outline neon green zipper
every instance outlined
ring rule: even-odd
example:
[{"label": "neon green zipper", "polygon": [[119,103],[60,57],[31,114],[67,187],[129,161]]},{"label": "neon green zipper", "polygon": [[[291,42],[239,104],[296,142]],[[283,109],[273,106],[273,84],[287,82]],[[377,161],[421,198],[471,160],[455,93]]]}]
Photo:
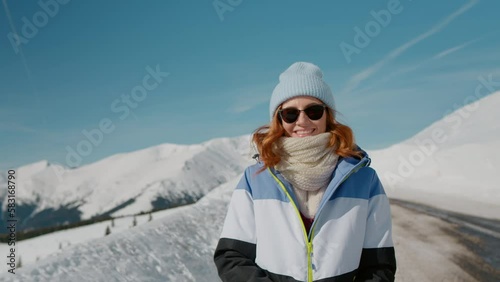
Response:
[{"label": "neon green zipper", "polygon": [[[313,282],[312,256],[313,254],[313,246],[312,242],[309,238],[304,224],[301,217],[300,212],[292,198],[286,189],[283,183],[276,177],[272,171],[268,168],[269,172],[284,192],[291,203],[301,223],[302,228],[305,241],[307,245],[307,252],[308,268],[308,272],[307,274],[308,278],[308,282]],[[311,240],[312,238],[312,232],[311,234]]]}]

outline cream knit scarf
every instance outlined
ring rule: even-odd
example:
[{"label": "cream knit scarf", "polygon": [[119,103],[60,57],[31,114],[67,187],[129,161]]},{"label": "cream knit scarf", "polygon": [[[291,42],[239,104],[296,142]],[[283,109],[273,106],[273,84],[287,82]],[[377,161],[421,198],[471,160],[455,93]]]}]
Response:
[{"label": "cream knit scarf", "polygon": [[338,161],[338,155],[335,154],[334,148],[327,147],[332,134],[328,132],[312,136],[299,138],[295,137],[282,137],[278,140],[277,145],[278,152],[281,154],[281,161],[276,165],[276,169],[291,183],[299,204],[300,211],[308,218],[314,218],[322,197],[331,178],[332,173]]}]

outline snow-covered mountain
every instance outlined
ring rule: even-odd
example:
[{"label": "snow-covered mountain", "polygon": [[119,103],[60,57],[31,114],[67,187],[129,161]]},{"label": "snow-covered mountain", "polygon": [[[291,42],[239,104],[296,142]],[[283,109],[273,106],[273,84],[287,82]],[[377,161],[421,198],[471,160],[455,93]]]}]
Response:
[{"label": "snow-covered mountain", "polygon": [[[37,263],[18,268],[13,275],[2,270],[0,281],[79,281],[135,281],[219,281],[215,267],[212,261],[212,255],[216,245],[230,196],[240,177],[239,176],[215,189],[194,205],[174,209],[162,218],[124,231],[120,233],[113,233],[108,236],[66,248],[62,253],[42,259]],[[19,245],[17,255],[22,257],[24,252],[30,251],[22,248],[22,240]],[[54,236],[50,234],[43,236]]]},{"label": "snow-covered mountain", "polygon": [[[68,222],[75,222],[97,216],[110,215],[115,216],[135,214],[195,202],[209,191],[239,174],[251,160],[249,135],[235,138],[223,138],[211,140],[201,144],[189,145],[164,144],[128,153],[118,154],[75,169],[70,169],[43,161],[17,168],[16,215],[22,220],[17,225],[18,230],[51,226]],[[5,218],[6,204],[5,190],[0,196],[2,204],[0,218]],[[0,187],[6,186],[6,178],[0,178]],[[0,225],[5,224],[6,220],[2,220]],[[3,225],[0,230],[6,230]]]},{"label": "snow-covered mountain", "polygon": [[406,141],[382,150],[369,152],[373,160],[372,165],[378,172],[383,182],[389,196],[432,205],[454,211],[480,216],[494,218],[500,218],[500,114],[500,92],[496,92],[473,103],[458,109],[436,122]]}]

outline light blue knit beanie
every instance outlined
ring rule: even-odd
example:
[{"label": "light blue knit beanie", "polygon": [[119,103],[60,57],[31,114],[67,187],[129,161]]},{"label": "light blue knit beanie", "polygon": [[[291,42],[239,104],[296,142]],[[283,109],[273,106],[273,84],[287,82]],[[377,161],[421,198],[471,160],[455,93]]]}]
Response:
[{"label": "light blue knit beanie", "polygon": [[297,62],[293,64],[279,76],[279,82],[272,92],[269,108],[271,121],[278,106],[284,102],[294,97],[301,96],[308,96],[316,98],[324,102],[329,108],[334,109],[334,98],[331,89],[323,80],[323,74],[319,67],[311,63],[305,62]]}]

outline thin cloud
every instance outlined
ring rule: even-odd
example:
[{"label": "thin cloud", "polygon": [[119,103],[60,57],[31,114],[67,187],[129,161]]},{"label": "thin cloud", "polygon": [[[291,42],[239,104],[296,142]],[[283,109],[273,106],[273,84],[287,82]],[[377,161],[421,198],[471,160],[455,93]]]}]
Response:
[{"label": "thin cloud", "polygon": [[[40,96],[34,84],[32,79],[31,70],[28,65],[26,58],[24,54],[22,46],[19,44],[17,47],[25,70],[28,82],[32,89],[35,94],[38,104],[40,104],[41,103]],[[7,0],[2,1],[11,31],[16,37],[17,38],[19,38],[19,35],[16,29],[11,16],[10,10],[7,4]],[[43,123],[46,124],[46,120],[45,116],[42,116]]]},{"label": "thin cloud", "polygon": [[434,61],[442,58],[460,50],[471,44],[481,40],[485,37],[484,36],[479,38],[466,42],[451,48],[449,48],[425,60],[420,60],[419,63],[402,68],[378,80],[373,84],[356,92],[359,93],[363,93],[369,91],[373,89],[377,86],[385,83],[390,80],[396,76],[408,73],[416,70]]},{"label": "thin cloud", "polygon": [[483,38],[477,38],[479,39],[472,40],[459,45],[448,49],[432,57],[432,60],[434,60],[442,58],[448,55],[460,50],[473,43],[482,39]]},{"label": "thin cloud", "polygon": [[238,95],[235,102],[227,110],[227,112],[238,114],[254,109],[254,108],[263,104],[268,103],[270,98],[272,89],[273,89],[274,85],[268,84],[270,85],[263,85],[259,87],[253,87],[249,89],[241,89],[237,91]]},{"label": "thin cloud", "polygon": [[256,96],[251,97],[251,99],[241,99],[228,109],[228,112],[235,113],[241,113],[246,112],[256,107],[269,101],[270,94],[265,93],[267,94],[265,96],[261,95],[260,97],[256,95]]},{"label": "thin cloud", "polygon": [[0,122],[0,131],[20,132],[21,133],[38,133],[38,130],[35,129],[27,126],[21,125],[23,124],[14,123]]},{"label": "thin cloud", "polygon": [[401,69],[389,75],[388,77],[392,77],[398,75],[410,72],[415,70],[431,62],[442,58],[460,50],[473,43],[478,41],[482,39],[483,38],[478,38],[461,44],[451,48],[447,49],[420,63],[406,68]]},{"label": "thin cloud", "polygon": [[451,48],[449,48],[420,63],[397,71],[389,76],[393,76],[410,72],[415,70],[431,62],[442,58],[460,50],[471,44],[476,42],[482,39],[483,37],[475,39],[474,39]]},{"label": "thin cloud", "polygon": [[[4,8],[8,21],[11,32],[16,36],[14,37],[19,38],[19,36],[14,24],[13,23],[11,13],[6,0],[3,0],[3,4]],[[24,67],[28,78],[31,83],[31,73],[30,69],[27,64],[26,58],[23,52],[22,46],[19,44],[17,47]]]},{"label": "thin cloud", "polygon": [[494,76],[493,82],[497,80],[496,77],[500,76],[500,67],[492,67],[494,68],[476,69],[464,69],[458,70],[454,72],[449,72],[429,74],[421,79],[430,82],[456,81],[477,81],[480,76],[485,78],[490,75]]},{"label": "thin cloud", "polygon": [[348,82],[342,93],[348,93],[352,91],[357,88],[360,83],[370,77],[384,66],[384,65],[398,57],[408,49],[419,42],[439,32],[452,22],[455,18],[464,13],[478,3],[478,0],[473,0],[468,3],[464,5],[456,11],[449,15],[441,21],[425,32],[416,37],[397,48],[392,51],[381,60],[373,65],[354,75]]}]

